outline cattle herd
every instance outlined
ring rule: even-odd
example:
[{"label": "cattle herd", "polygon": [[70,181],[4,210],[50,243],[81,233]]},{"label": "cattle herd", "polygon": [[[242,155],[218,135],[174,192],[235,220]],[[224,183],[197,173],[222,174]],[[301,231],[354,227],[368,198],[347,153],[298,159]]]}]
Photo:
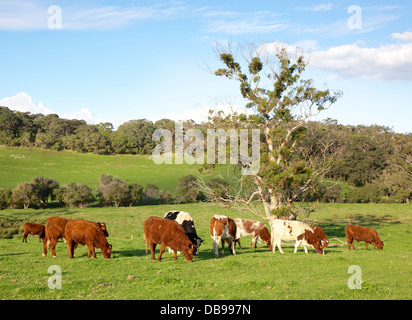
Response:
[{"label": "cattle herd", "polygon": [[[320,227],[307,224],[303,222],[278,219],[272,217],[270,222],[271,228],[271,234],[263,222],[246,219],[234,219],[221,215],[214,215],[210,222],[210,231],[213,243],[213,252],[215,256],[219,257],[219,245],[223,246],[221,254],[224,254],[224,246],[227,241],[231,255],[236,255],[235,248],[237,243],[241,249],[240,237],[252,236],[251,247],[257,248],[257,239],[264,241],[269,249],[275,252],[276,246],[282,254],[281,242],[295,241],[295,254],[300,244],[304,249],[305,253],[308,253],[307,247],[311,247],[319,254],[324,254],[324,248],[328,247],[329,240]],[[52,257],[56,256],[55,249],[58,239],[63,239],[67,244],[67,254],[70,258],[74,258],[74,251],[78,244],[88,247],[88,259],[92,255],[96,259],[95,248],[99,248],[105,258],[111,259],[112,245],[107,242],[108,232],[105,223],[85,220],[68,219],[57,217],[50,217],[47,221],[45,226],[37,223],[26,223],[24,227],[23,242],[27,242],[27,234],[39,234],[39,242],[43,241],[43,258],[47,253],[47,248],[51,249]],[[193,220],[189,213],[182,211],[169,211],[163,218],[152,216],[144,221],[143,229],[147,252],[150,247],[151,257],[155,261],[155,246],[160,243],[160,251],[157,259],[160,261],[167,246],[174,254],[174,259],[177,260],[177,255],[180,251],[190,263],[193,259],[193,255],[198,255],[198,248],[204,240],[197,235]],[[347,247],[355,249],[354,241],[365,241],[367,250],[370,242],[376,249],[383,249],[384,245],[376,231],[371,228],[352,225],[346,225],[345,230]]]}]

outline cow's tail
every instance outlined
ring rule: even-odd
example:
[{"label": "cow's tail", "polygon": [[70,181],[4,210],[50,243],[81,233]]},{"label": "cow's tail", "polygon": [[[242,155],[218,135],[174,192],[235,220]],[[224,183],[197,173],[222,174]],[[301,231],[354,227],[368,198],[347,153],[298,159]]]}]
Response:
[{"label": "cow's tail", "polygon": [[51,243],[49,232],[47,225],[46,224],[45,232],[45,236],[44,240],[46,243],[47,248],[50,248],[50,241]]}]

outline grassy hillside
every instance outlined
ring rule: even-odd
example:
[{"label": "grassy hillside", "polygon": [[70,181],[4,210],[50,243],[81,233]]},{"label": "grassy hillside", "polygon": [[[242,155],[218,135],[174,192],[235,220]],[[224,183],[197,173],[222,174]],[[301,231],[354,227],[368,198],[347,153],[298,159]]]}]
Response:
[{"label": "grassy hillside", "polygon": [[138,183],[144,186],[149,183],[157,185],[160,189],[171,192],[174,192],[179,178],[189,174],[195,174],[197,169],[197,165],[188,165],[184,164],[180,165],[157,165],[151,160],[149,156],[133,155],[106,155],[86,154],[69,151],[60,151],[46,150],[35,148],[20,148],[0,147],[0,188],[13,188],[20,182],[29,181],[36,176],[42,176],[55,179],[62,185],[73,182],[86,184],[95,191],[98,181],[98,177],[102,174],[110,174],[113,176],[122,178],[125,183]]},{"label": "grassy hillside", "polygon": [[[108,239],[113,246],[112,260],[104,259],[99,249],[96,250],[98,259],[87,259],[87,248],[79,246],[73,259],[67,258],[65,244],[60,240],[56,248],[57,258],[52,258],[49,252],[46,258],[41,257],[42,245],[36,236],[28,238],[28,243],[21,243],[21,235],[15,235],[13,239],[0,239],[0,299],[207,299],[407,299],[411,299],[411,245],[412,206],[397,204],[386,205],[354,204],[322,204],[319,211],[312,216],[329,237],[337,237],[344,241],[344,226],[349,223],[375,227],[385,244],[384,251],[366,250],[363,243],[358,244],[360,249],[355,251],[342,247],[330,247],[322,257],[312,250],[306,255],[302,248],[294,255],[292,246],[283,246],[285,254],[273,253],[260,243],[257,250],[249,248],[250,238],[243,239],[244,250],[236,249],[237,256],[230,256],[226,247],[226,255],[214,258],[209,228],[210,218],[215,214],[225,214],[232,217],[254,217],[249,213],[207,204],[189,204],[185,205],[165,205],[124,208],[95,208],[39,210],[5,210],[0,212],[0,219],[20,219],[21,223],[28,221],[44,222],[48,217],[56,215],[69,218],[81,218],[106,222],[110,235]],[[178,209],[190,212],[194,219],[198,234],[205,239],[193,263],[188,263],[182,255],[175,262],[172,255],[166,252],[162,262],[151,261],[150,254],[146,255],[142,228],[144,220],[151,215],[162,216],[170,209]],[[58,265],[62,271],[62,289],[49,290],[47,283],[50,275],[47,270],[52,265]],[[347,269],[352,265],[360,266],[362,273],[362,289],[349,290],[347,283],[350,276]]]}]

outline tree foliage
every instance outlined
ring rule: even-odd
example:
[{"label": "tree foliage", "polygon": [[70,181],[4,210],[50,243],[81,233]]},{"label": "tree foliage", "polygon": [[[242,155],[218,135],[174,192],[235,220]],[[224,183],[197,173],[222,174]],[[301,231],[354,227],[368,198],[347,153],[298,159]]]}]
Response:
[{"label": "tree foliage", "polygon": [[[275,52],[270,53],[262,47],[251,44],[247,49],[240,50],[247,65],[248,74],[244,73],[241,65],[233,53],[230,45],[224,48],[217,48],[218,55],[225,67],[215,71],[215,75],[223,76],[239,82],[241,95],[245,99],[247,107],[252,109],[255,114],[251,117],[243,117],[246,122],[253,123],[253,127],[261,129],[263,136],[263,145],[260,161],[260,170],[256,175],[242,177],[239,184],[243,188],[247,185],[249,193],[236,193],[235,202],[245,204],[257,214],[256,202],[264,202],[265,218],[282,213],[289,212],[288,216],[293,212],[291,206],[303,193],[311,189],[317,178],[323,175],[329,168],[333,162],[337,147],[333,145],[327,146],[331,155],[320,162],[312,161],[313,156],[304,150],[299,144],[307,134],[306,122],[323,110],[337,101],[341,93],[328,90],[320,90],[315,87],[313,80],[303,80],[302,75],[307,65],[303,53],[297,53],[293,58],[285,47],[278,46]],[[226,119],[223,123],[227,127],[235,125]],[[321,146],[321,152],[326,155],[325,146]]]}]

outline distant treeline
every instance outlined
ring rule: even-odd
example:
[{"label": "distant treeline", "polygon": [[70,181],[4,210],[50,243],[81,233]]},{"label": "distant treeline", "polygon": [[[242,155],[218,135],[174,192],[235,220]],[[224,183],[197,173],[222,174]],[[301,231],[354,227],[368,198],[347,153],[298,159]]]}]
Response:
[{"label": "distant treeline", "polygon": [[[304,132],[305,136],[296,150],[305,150],[305,154],[311,156],[315,159],[321,157],[327,145],[339,144],[343,146],[342,151],[336,164],[326,175],[327,183],[320,184],[316,195],[306,195],[306,199],[323,197],[324,201],[337,202],[409,202],[412,197],[412,134],[401,134],[393,132],[390,128],[378,125],[366,126],[361,125],[355,126],[338,124],[336,120],[330,119],[322,122],[308,122]],[[10,146],[37,147],[56,150],[70,150],[100,154],[151,154],[156,144],[152,139],[153,132],[157,129],[168,129],[173,135],[175,131],[175,122],[165,118],[154,123],[144,119],[127,121],[114,130],[112,123],[88,124],[82,120],[61,119],[55,114],[46,115],[12,111],[6,107],[0,107],[0,144]],[[184,129],[196,128],[205,131],[215,127],[214,121],[219,119],[213,119],[198,125],[191,121],[184,122]]]}]

